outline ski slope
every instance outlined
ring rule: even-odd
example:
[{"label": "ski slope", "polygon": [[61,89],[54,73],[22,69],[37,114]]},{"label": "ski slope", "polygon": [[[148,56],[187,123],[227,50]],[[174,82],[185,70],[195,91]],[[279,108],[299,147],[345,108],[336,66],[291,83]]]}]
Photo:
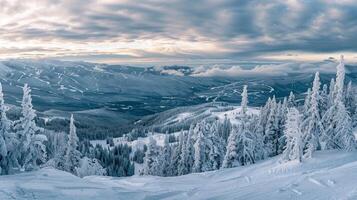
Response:
[{"label": "ski slope", "polygon": [[0,200],[12,199],[23,200],[30,200],[34,199],[41,200],[85,200],[89,199],[93,200],[150,199],[154,200],[161,199],[240,199],[248,200],[287,199],[302,199],[306,200],[319,199],[323,200],[330,199],[352,200],[357,198],[357,153],[353,152],[324,151],[316,153],[314,159],[306,160],[302,163],[291,162],[279,164],[279,157],[272,158],[254,165],[216,171],[176,177],[137,176],[120,178],[92,176],[81,179],[65,172],[59,171],[54,169],[46,168],[34,172],[0,177]]}]

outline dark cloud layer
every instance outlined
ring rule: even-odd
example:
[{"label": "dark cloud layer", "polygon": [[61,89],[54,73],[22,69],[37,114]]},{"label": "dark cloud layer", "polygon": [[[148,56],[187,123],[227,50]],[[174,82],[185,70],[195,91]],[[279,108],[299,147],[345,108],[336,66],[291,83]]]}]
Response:
[{"label": "dark cloud layer", "polygon": [[[50,49],[44,41],[55,41],[69,44],[73,43],[83,49],[87,43],[101,45],[103,41],[115,43],[119,42],[128,44],[127,51],[137,52],[140,48],[129,44],[136,40],[166,41],[164,47],[160,50],[160,43],[152,43],[157,46],[152,50],[143,49],[137,56],[146,58],[154,55],[159,58],[164,57],[194,58],[198,57],[239,59],[244,58],[259,58],[265,55],[278,53],[283,54],[290,51],[299,52],[324,53],[345,51],[353,53],[357,51],[357,2],[350,0],[318,0],[314,1],[296,0],[267,1],[249,0],[228,0],[224,1],[206,0],[173,0],[169,1],[155,0],[122,1],[66,0],[57,0],[25,1],[14,1],[0,0],[0,9],[3,17],[7,17],[7,22],[1,26],[2,40],[17,41],[37,40],[36,46],[41,45],[43,49]],[[197,45],[210,43],[212,48],[186,47],[190,41]],[[175,41],[185,41],[185,45],[176,45]],[[98,54],[105,54],[101,48],[97,48]],[[28,13],[25,18],[20,18],[23,13]],[[31,49],[29,46],[21,49]],[[112,55],[116,52],[111,52],[107,55]],[[174,49],[167,50],[167,46]],[[87,51],[92,53],[93,49]]]}]

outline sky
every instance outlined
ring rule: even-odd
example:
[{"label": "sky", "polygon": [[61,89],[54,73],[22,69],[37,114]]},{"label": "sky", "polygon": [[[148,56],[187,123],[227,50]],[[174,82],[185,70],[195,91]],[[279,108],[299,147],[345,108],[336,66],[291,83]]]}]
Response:
[{"label": "sky", "polygon": [[103,63],[125,63],[129,64],[142,63],[170,64],[209,63],[230,63],[253,60],[272,61],[292,60],[303,61],[318,61],[344,54],[348,61],[357,61],[357,0],[272,0],[268,1],[242,0],[103,0],[0,0],[0,59],[23,58],[47,58],[65,60],[79,60]]}]

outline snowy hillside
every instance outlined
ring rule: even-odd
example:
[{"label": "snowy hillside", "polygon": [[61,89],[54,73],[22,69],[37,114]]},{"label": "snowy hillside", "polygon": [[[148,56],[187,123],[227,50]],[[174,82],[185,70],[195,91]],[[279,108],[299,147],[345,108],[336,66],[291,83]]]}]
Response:
[{"label": "snowy hillside", "polygon": [[[182,129],[188,129],[189,124],[195,121],[200,121],[205,119],[212,118],[216,119],[223,123],[225,116],[229,119],[232,124],[238,124],[237,113],[241,112],[241,106],[237,106],[231,105],[224,103],[209,103],[196,106],[182,107],[183,108],[174,109],[152,116],[150,116],[136,123],[138,124],[145,123],[149,124],[148,121],[152,122],[151,126],[158,128],[163,127],[163,129],[174,126],[179,127],[177,132],[169,133],[178,137]],[[147,137],[141,137],[131,142],[127,141],[125,137],[118,137],[113,139],[114,145],[126,144],[132,147],[135,153],[135,149],[143,149],[144,145],[148,144],[149,138]],[[154,132],[153,137],[159,146],[163,146],[164,144],[165,132]],[[90,140],[91,143],[94,147],[98,144],[106,148],[108,145],[105,140]],[[259,115],[259,109],[252,107],[248,107],[248,113],[250,114]]]},{"label": "snowy hillside", "polygon": [[[101,126],[101,130],[96,130],[98,135],[104,132],[112,132],[119,136],[134,126],[133,122],[147,116],[183,106],[187,106],[210,102],[222,102],[239,103],[240,99],[239,95],[244,84],[248,84],[250,104],[254,106],[261,106],[269,96],[275,95],[279,97],[287,96],[290,91],[294,91],[298,95],[306,91],[313,77],[309,74],[294,73],[288,76],[273,76],[269,75],[256,77],[231,76],[227,77],[217,76],[193,76],[189,73],[196,68],[175,66],[141,68],[128,66],[99,64],[82,62],[68,62],[52,60],[9,60],[0,62],[0,77],[6,94],[4,99],[8,104],[19,106],[21,99],[21,88],[26,82],[32,87],[34,106],[39,112],[39,116],[47,124],[47,128],[58,129],[58,124],[63,123],[63,118],[68,119],[69,113],[74,113],[78,122],[88,129],[77,127],[83,136],[87,132],[91,132]],[[321,77],[323,82],[330,80],[332,74],[325,74]],[[355,79],[354,73],[347,74],[349,79]],[[90,126],[96,123],[96,128]],[[95,136],[87,136],[88,139]],[[323,65],[321,62],[318,66]]]},{"label": "snowy hillside", "polygon": [[283,199],[322,199],[337,199],[350,200],[357,199],[357,156],[355,152],[348,153],[333,151],[316,152],[315,157],[300,164],[293,161],[283,164],[278,163],[279,157],[275,157],[251,166],[194,174],[177,177],[136,176],[123,178],[92,176],[81,179],[68,173],[48,168],[42,169],[38,171],[15,175],[0,177],[0,199],[5,200],[9,199],[26,200],[34,199],[41,200],[67,200],[72,199],[81,200],[94,199],[92,200],[111,199],[216,199],[244,199],[248,200]]}]

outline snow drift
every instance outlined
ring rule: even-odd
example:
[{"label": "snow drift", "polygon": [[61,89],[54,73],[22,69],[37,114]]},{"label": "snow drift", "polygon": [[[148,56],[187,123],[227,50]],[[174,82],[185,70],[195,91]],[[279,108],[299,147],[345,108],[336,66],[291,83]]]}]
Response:
[{"label": "snow drift", "polygon": [[14,175],[0,177],[0,199],[4,200],[13,199],[25,200],[34,199],[45,200],[50,199],[54,200],[85,199],[99,200],[106,199],[199,199],[251,199],[255,200],[278,199],[357,199],[357,152],[348,153],[335,151],[316,152],[314,158],[299,163],[295,162],[279,163],[279,157],[272,158],[253,165],[177,177],[136,176],[123,178],[118,178],[99,176],[89,176],[82,179],[68,173],[49,168],[45,168],[38,171]]}]

